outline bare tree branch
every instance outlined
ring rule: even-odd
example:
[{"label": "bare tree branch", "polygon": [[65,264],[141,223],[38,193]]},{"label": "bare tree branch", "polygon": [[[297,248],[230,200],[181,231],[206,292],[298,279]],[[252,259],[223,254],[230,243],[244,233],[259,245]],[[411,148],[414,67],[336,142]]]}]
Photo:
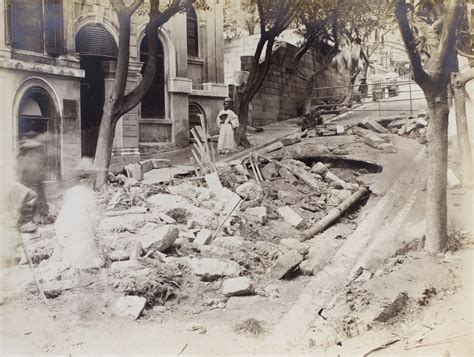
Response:
[{"label": "bare tree branch", "polygon": [[407,17],[408,9],[407,5],[405,0],[397,0],[395,6],[395,13],[403,40],[404,41],[406,50],[412,66],[413,74],[415,80],[419,85],[423,87],[429,84],[430,78],[423,68],[420,56],[417,50],[416,46],[416,42]]}]

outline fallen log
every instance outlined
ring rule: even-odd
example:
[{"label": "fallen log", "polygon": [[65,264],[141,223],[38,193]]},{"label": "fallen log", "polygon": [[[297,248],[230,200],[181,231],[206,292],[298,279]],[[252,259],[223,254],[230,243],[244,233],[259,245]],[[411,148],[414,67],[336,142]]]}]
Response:
[{"label": "fallen log", "polygon": [[330,210],[326,216],[310,228],[304,231],[303,235],[306,240],[313,238],[317,234],[323,231],[336,221],[355,203],[368,193],[369,189],[366,187],[361,187],[361,188],[340,204],[336,207]]}]

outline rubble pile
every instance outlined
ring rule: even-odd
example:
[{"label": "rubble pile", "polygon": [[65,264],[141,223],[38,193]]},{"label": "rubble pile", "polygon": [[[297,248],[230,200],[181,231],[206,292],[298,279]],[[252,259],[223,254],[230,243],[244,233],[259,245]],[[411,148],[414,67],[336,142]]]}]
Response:
[{"label": "rubble pile", "polygon": [[[119,175],[108,178],[113,181],[105,192],[95,194],[99,205],[82,225],[87,229],[88,249],[94,253],[93,257],[77,257],[78,263],[94,258],[95,265],[90,264],[85,268],[103,272],[107,278],[101,279],[103,288],[113,292],[116,297],[115,311],[123,316],[138,318],[145,308],[185,303],[196,310],[224,308],[229,297],[250,295],[277,296],[271,286],[282,279],[291,279],[300,274],[310,275],[319,271],[320,259],[305,241],[312,238],[308,233],[336,211],[340,211],[331,221],[341,218],[349,206],[347,202],[365,186],[359,176],[368,172],[363,169],[336,167],[334,163],[296,160],[290,152],[300,152],[305,145],[290,147],[301,142],[308,132],[289,136],[262,155],[254,153],[238,162],[230,164],[218,163],[216,172],[199,177],[184,177],[157,184],[143,184],[138,177],[145,171],[164,164],[146,161],[127,168],[129,177]],[[63,250],[73,255],[79,241],[74,240],[74,247],[68,247],[68,229],[63,224],[61,232]],[[35,259],[40,268],[47,270],[52,261],[49,253]],[[334,155],[342,148],[316,145],[314,150]],[[60,275],[51,274],[43,283],[52,280],[61,285]],[[55,288],[55,298],[71,286]],[[87,206],[79,196],[77,204]],[[357,217],[351,213],[348,220]],[[49,239],[54,242],[58,236]]]}]

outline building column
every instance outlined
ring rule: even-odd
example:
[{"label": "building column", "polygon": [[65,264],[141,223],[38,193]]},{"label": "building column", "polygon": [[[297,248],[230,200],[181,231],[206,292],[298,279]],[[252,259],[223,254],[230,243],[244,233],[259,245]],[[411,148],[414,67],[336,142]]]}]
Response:
[{"label": "building column", "polygon": [[[138,162],[140,159],[140,155],[138,147],[138,109],[136,107],[121,117],[116,126],[112,152],[112,157],[110,167],[110,171],[115,172],[121,171],[126,164]],[[105,97],[107,98],[113,88],[116,69],[116,61],[105,61],[101,63],[104,73]],[[134,70],[132,70],[133,65],[130,63],[129,78],[127,85],[127,89],[133,89],[136,85],[136,75]],[[130,79],[135,75],[135,81]]]},{"label": "building column", "polygon": [[10,55],[11,49],[6,45],[8,35],[6,30],[7,26],[6,25],[6,21],[8,21],[7,17],[5,16],[9,15],[5,13],[5,7],[2,2],[2,6],[0,6],[0,18],[4,20],[4,21],[0,27],[0,57],[9,58],[11,57],[11,53]]}]

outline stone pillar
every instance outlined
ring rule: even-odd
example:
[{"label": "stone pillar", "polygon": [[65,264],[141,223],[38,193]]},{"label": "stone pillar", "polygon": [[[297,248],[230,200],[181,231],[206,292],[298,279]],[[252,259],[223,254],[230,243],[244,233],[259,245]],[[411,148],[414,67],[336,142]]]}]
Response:
[{"label": "stone pillar", "polygon": [[168,82],[168,91],[170,95],[170,110],[171,118],[173,121],[173,141],[177,147],[184,147],[189,145],[189,118],[188,97],[192,90],[192,81],[187,78],[170,78]]},{"label": "stone pillar", "polygon": [[[138,112],[137,108],[135,108],[124,115],[118,122],[116,127],[114,141],[113,140],[112,158],[110,167],[110,171],[114,172],[121,171],[126,164],[138,162],[140,160],[140,156],[138,146]],[[116,68],[116,61],[103,61],[102,66],[104,72],[105,92],[105,97],[107,97],[113,87]],[[130,64],[131,69],[129,71],[129,83],[127,83],[127,90],[130,85],[133,89],[136,85],[136,80],[132,81],[130,80],[134,73],[132,69],[133,65]]]}]

